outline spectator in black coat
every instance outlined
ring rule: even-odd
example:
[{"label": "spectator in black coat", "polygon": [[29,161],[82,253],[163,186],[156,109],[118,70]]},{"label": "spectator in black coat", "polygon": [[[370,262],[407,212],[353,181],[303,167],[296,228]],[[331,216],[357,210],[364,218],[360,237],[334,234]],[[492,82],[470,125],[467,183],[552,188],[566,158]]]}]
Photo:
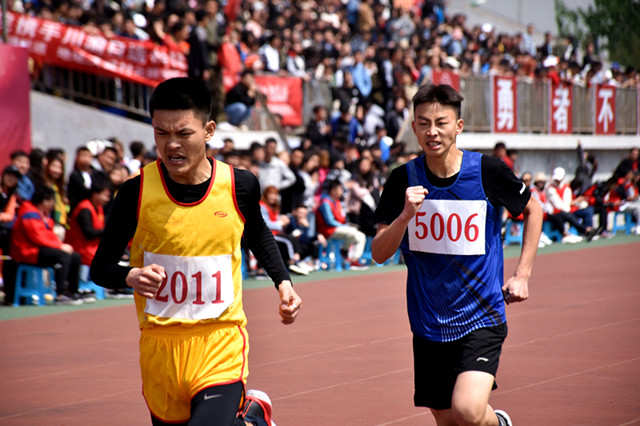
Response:
[{"label": "spectator in black coat", "polygon": [[225,112],[229,123],[233,125],[238,126],[249,117],[256,100],[257,90],[254,73],[250,70],[246,70],[242,72],[241,80],[226,94],[225,105]]}]

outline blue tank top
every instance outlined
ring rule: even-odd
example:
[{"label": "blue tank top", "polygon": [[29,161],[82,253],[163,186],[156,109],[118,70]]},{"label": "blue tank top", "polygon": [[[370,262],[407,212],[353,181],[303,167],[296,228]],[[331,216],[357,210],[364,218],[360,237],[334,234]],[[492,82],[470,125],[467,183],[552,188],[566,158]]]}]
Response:
[{"label": "blue tank top", "polygon": [[407,305],[412,332],[428,340],[445,342],[456,340],[476,329],[503,324],[506,320],[502,291],[503,279],[503,256],[501,234],[501,224],[497,208],[489,202],[483,188],[481,169],[481,154],[464,150],[460,171],[454,183],[447,187],[437,187],[430,183],[426,175],[424,155],[406,164],[410,186],[421,185],[429,190],[421,209],[411,222],[400,246],[408,268],[407,289]]}]

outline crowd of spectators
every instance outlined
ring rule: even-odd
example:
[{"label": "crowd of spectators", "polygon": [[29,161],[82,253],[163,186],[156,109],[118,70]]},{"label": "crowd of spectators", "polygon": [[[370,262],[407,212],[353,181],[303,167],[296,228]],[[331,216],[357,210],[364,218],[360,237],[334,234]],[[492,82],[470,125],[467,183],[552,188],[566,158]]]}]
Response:
[{"label": "crowd of spectators", "polygon": [[[514,74],[520,78],[561,80],[581,85],[608,82],[624,88],[640,84],[638,71],[614,64],[606,68],[590,43],[580,58],[577,40],[568,37],[557,41],[548,33],[542,45],[535,46],[532,25],[522,34],[503,34],[490,25],[468,27],[464,15],[448,16],[441,1],[408,2],[376,0],[283,1],[279,0],[228,1],[222,8],[217,0],[152,0],[144,1],[10,0],[11,9],[57,20],[92,31],[141,39],[182,49],[188,59],[190,76],[208,82],[212,88],[221,90],[221,69],[242,76],[225,105],[221,91],[218,108],[235,125],[241,125],[257,94],[253,73],[267,72],[327,81],[332,88],[333,104],[315,106],[298,148],[278,151],[276,140],[258,141],[245,151],[236,150],[230,138],[220,147],[211,147],[211,155],[232,165],[252,171],[258,178],[264,191],[261,207],[264,218],[276,236],[287,264],[293,272],[305,274],[322,266],[319,251],[332,239],[344,240],[345,257],[354,269],[363,266],[361,261],[368,237],[375,235],[373,214],[390,170],[416,156],[397,140],[409,115],[409,102],[419,85],[428,82],[434,71],[447,68],[462,75]],[[94,296],[80,293],[77,263],[86,264],[91,255],[81,248],[96,243],[118,186],[155,157],[141,142],[131,142],[128,154],[123,143],[116,138],[108,141],[92,141],[75,152],[74,169],[69,175],[64,169],[66,153],[56,149],[12,153],[10,166],[2,174],[2,251],[16,260],[44,265],[56,263],[49,250],[69,265],[56,270],[60,303],[79,304]],[[567,243],[578,241],[569,231],[571,226],[588,239],[607,234],[607,213],[618,208],[640,218],[638,195],[638,149],[634,149],[608,182],[590,182],[596,163],[586,155],[572,189],[566,193],[565,170],[555,170],[550,178],[542,173],[529,174],[532,191],[543,204],[549,220]],[[23,248],[9,237],[11,226],[39,222],[48,233],[47,242],[28,238],[28,226],[19,225],[25,232]],[[495,153],[517,172],[517,152],[498,146]],[[3,274],[8,303],[11,298],[12,261],[4,261]],[[20,257],[24,247],[31,249],[30,257]],[[600,220],[597,229],[592,217],[595,213]],[[259,265],[251,265],[250,272],[259,272]]]},{"label": "crowd of spectators", "polygon": [[[550,227],[543,231],[539,244],[540,248],[553,243],[548,233],[557,235],[562,243],[578,243],[585,240],[590,241],[595,238],[611,238],[615,235],[609,231],[615,225],[609,223],[610,213],[615,212],[630,213],[634,225],[634,233],[640,236],[640,149],[634,148],[630,149],[627,157],[623,159],[607,179],[603,181],[592,181],[598,168],[597,160],[593,153],[584,151],[579,141],[577,146],[578,164],[571,180],[567,180],[567,171],[561,166],[554,168],[550,177],[543,170],[535,173],[527,171],[520,174],[515,163],[517,156],[507,155],[504,144],[498,142],[493,155],[500,158],[519,175],[522,181],[530,188],[532,195],[542,206],[545,221],[549,221]],[[513,225],[513,220],[517,223],[520,218],[505,217],[505,224]],[[505,233],[515,231],[512,229],[504,229]],[[515,232],[522,232],[516,224]]]},{"label": "crowd of spectators", "polygon": [[[500,74],[513,75],[526,80],[538,79],[568,82],[579,85],[608,83],[621,87],[639,86],[640,74],[633,68],[614,63],[608,66],[600,57],[593,42],[567,37],[557,38],[545,32],[542,43],[536,44],[535,26],[529,24],[525,31],[511,34],[501,31],[490,24],[468,25],[464,14],[447,15],[445,1],[357,0],[298,1],[276,0],[154,0],[141,1],[12,0],[8,2],[13,10],[58,20],[71,25],[80,25],[89,31],[146,40],[180,49],[187,55],[190,76],[208,82],[217,96],[214,118],[231,104],[231,119],[235,125],[245,112],[239,109],[237,92],[226,103],[222,91],[222,70],[238,77],[244,71],[282,74],[326,81],[332,87],[334,103],[328,112],[330,117],[348,111],[363,126],[366,112],[375,104],[386,114],[403,112],[402,103],[407,104],[419,85],[430,80],[434,71],[447,68],[463,76]],[[366,141],[375,135],[375,127],[361,130],[356,136]],[[394,139],[399,130],[393,120],[387,118],[388,136]]]},{"label": "crowd of spectators", "polygon": [[[157,159],[155,152],[146,148],[142,142],[134,141],[129,144],[127,154],[123,143],[117,138],[90,141],[76,149],[73,172],[64,171],[67,153],[60,149],[17,151],[10,154],[11,164],[4,169],[0,183],[0,247],[4,256],[3,269],[5,304],[13,304],[13,284],[17,262],[54,268],[58,292],[56,303],[79,304],[95,300],[93,293],[83,290],[79,282],[91,278],[85,276],[94,255],[114,198],[123,182],[139,173],[139,168]],[[414,158],[417,154],[405,152],[401,144],[395,144],[386,159],[378,145],[361,147],[342,138],[330,137],[327,147],[319,148],[306,141],[307,146],[290,150],[280,149],[275,138],[253,143],[248,150],[237,150],[232,139],[208,146],[208,155],[236,167],[248,170],[255,174],[262,188],[260,208],[265,221],[274,234],[284,260],[293,273],[306,275],[312,271],[329,267],[327,257],[320,255],[333,239],[342,243],[341,256],[352,269],[363,269],[371,260],[365,254],[366,245],[377,232],[373,216],[387,177],[393,168]],[[592,182],[598,166],[596,158],[578,144],[579,164],[570,183],[564,168],[556,167],[550,177],[543,172],[519,172],[517,152],[497,142],[493,155],[503,160],[531,189],[533,196],[541,203],[552,232],[559,234],[561,243],[574,243],[595,238],[611,238],[609,213],[616,211],[630,213],[636,224],[640,218],[640,153],[638,148],[631,149],[606,182]],[[260,266],[254,263],[250,252],[246,251],[247,273],[261,276]],[[130,290],[120,289],[112,293],[112,297],[131,297]],[[539,246],[551,244],[551,239],[543,233]],[[519,220],[504,216],[505,225]],[[640,235],[640,225],[633,231]]]}]

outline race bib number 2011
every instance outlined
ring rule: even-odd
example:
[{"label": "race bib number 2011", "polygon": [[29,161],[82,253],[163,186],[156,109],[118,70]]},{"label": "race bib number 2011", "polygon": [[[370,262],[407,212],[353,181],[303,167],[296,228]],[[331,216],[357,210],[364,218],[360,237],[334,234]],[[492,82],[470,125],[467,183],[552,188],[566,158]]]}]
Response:
[{"label": "race bib number 2011", "polygon": [[432,200],[426,199],[408,226],[409,245],[411,250],[430,253],[460,255],[485,255],[485,236],[487,203],[483,200]]},{"label": "race bib number 2011", "polygon": [[196,320],[217,318],[234,302],[234,289],[233,284],[231,255],[182,257],[144,252],[144,266],[155,263],[164,267],[166,275],[161,284],[155,297],[146,301],[145,313],[165,318],[175,318]]}]

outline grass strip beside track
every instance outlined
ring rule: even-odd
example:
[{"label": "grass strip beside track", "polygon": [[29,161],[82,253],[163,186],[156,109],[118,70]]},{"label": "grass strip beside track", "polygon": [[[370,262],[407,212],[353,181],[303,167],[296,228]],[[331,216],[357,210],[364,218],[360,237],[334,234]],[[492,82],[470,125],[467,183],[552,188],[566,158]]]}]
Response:
[{"label": "grass strip beside track", "polygon": [[[78,306],[68,306],[60,305],[8,307],[0,305],[0,321],[67,312],[88,309],[105,308],[134,303],[131,299],[107,299]],[[391,264],[383,266],[372,265],[367,270],[357,271],[346,270],[338,272],[334,270],[328,271],[317,271],[305,276],[292,275],[293,284],[325,280],[356,275],[371,275],[384,272],[402,270],[406,268],[404,264],[396,265]],[[636,242],[640,241],[640,236],[620,234],[610,239],[601,239],[587,243],[569,244],[556,243],[538,250],[538,255],[554,254],[574,250],[608,246]],[[243,288],[247,290],[273,286],[271,279],[264,280],[248,279],[243,281]],[[504,248],[504,258],[511,258],[519,256],[521,247],[515,244]]]}]

